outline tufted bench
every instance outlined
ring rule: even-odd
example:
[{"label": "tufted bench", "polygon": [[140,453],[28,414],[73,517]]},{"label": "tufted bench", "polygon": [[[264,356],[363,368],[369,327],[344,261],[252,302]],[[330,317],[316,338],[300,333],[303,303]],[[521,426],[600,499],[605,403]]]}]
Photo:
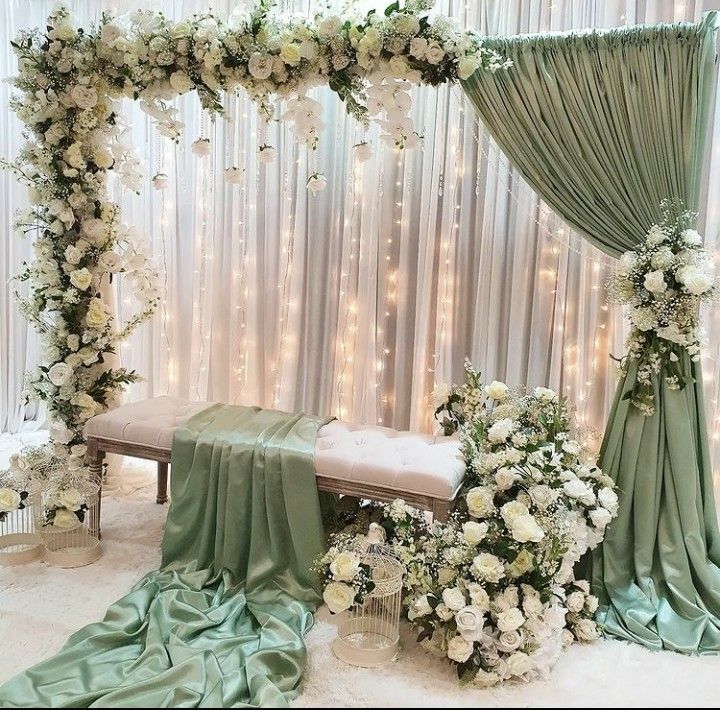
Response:
[{"label": "tufted bench", "polygon": [[[319,490],[383,501],[402,498],[412,505],[432,512],[437,519],[444,521],[464,476],[465,468],[457,440],[453,438],[398,431],[385,427],[347,424],[339,421],[333,421],[319,429],[316,441],[314,461]],[[167,480],[173,434],[175,429],[211,403],[204,402],[190,403],[178,397],[164,396],[125,405],[97,416],[88,421],[85,430],[91,469],[100,481],[105,453],[123,454],[158,462],[157,503],[167,502]]]}]

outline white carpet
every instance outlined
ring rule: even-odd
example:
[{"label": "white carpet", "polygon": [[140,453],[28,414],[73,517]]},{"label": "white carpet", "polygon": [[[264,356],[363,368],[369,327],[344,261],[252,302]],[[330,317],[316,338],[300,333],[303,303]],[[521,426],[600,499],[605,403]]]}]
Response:
[{"label": "white carpet", "polygon": [[[335,631],[328,614],[321,610],[316,624],[307,637],[309,656],[303,691],[295,705],[306,707],[499,707],[596,706],[717,707],[720,657],[690,658],[667,652],[654,653],[634,645],[604,640],[587,647],[575,646],[565,653],[547,681],[486,691],[458,688],[450,669],[420,649],[406,628],[401,659],[381,671],[351,669],[334,658],[329,647]],[[85,623],[101,619],[107,606],[128,590],[142,575],[158,566],[163,523],[167,507],[154,504],[155,480],[152,466],[134,461],[110,479],[103,506],[104,556],[92,566],[75,570],[53,569],[38,563],[16,568],[0,568],[0,682],[60,649],[68,635]],[[18,437],[0,436],[0,467],[20,442]],[[37,434],[24,437],[25,442],[37,442]]]}]

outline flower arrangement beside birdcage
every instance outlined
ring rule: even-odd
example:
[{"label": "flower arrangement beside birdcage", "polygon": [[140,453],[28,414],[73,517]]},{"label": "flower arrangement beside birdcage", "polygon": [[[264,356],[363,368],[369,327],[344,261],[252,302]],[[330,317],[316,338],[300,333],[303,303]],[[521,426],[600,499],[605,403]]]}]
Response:
[{"label": "flower arrangement beside birdcage", "polygon": [[370,567],[363,559],[369,543],[366,538],[338,532],[330,538],[330,549],[316,562],[315,569],[322,577],[324,589],[323,598],[332,614],[336,614],[346,611],[354,605],[362,603],[366,595],[374,589]]},{"label": "flower arrangement beside birdcage", "polygon": [[23,468],[21,458],[16,454],[11,457],[9,468],[0,472],[0,564],[4,565],[24,563],[37,558],[41,552],[39,536],[36,532],[32,490],[32,483],[27,471]]}]

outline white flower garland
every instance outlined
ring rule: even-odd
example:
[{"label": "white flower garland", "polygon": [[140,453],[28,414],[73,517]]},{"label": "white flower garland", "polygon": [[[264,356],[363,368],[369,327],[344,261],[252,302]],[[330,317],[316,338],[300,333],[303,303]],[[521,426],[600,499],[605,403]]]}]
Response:
[{"label": "white flower garland", "polygon": [[699,310],[701,305],[717,300],[713,261],[702,245],[704,241],[694,228],[696,215],[683,209],[680,205],[668,201],[663,204],[664,216],[663,223],[651,226],[640,246],[621,255],[619,268],[607,284],[610,300],[626,307],[632,328],[627,345],[629,351],[620,368],[626,372],[631,363],[637,363],[636,386],[627,394],[632,403],[647,416],[655,412],[653,377],[662,372],[666,386],[672,389],[681,389],[691,382],[691,376],[682,365],[681,357],[684,352],[695,362],[700,356]]},{"label": "white flower garland", "polygon": [[[230,26],[211,14],[200,14],[187,21],[171,22],[160,13],[141,11],[117,19],[105,14],[98,25],[87,31],[75,27],[64,8],[49,17],[46,30],[25,31],[12,43],[19,60],[19,74],[13,83],[20,93],[11,104],[27,128],[28,143],[10,167],[30,188],[31,209],[17,221],[22,231],[35,233],[35,259],[18,277],[28,285],[29,294],[21,300],[22,311],[41,334],[44,364],[28,377],[28,393],[46,402],[52,419],[51,440],[67,447],[65,459],[72,458],[70,447],[82,445],[84,422],[110,406],[124,385],[137,379],[135,374],[108,362],[121,341],[153,314],[159,299],[155,274],[146,255],[144,241],[119,221],[118,207],[106,198],[107,171],[114,170],[129,188],[137,191],[142,183],[141,165],[123,138],[128,129],[117,110],[117,99],[133,98],[157,121],[159,133],[176,140],[183,129],[171,99],[195,89],[205,110],[222,113],[221,93],[245,89],[269,119],[273,114],[271,97],[292,98],[286,115],[298,139],[315,148],[323,126],[320,105],[306,94],[311,88],[325,83],[345,102],[348,112],[363,122],[376,113],[389,141],[406,148],[419,141],[408,118],[410,84],[435,84],[465,78],[478,69],[495,71],[511,65],[485,46],[481,37],[444,17],[427,15],[434,1],[393,2],[384,12],[353,16],[317,16],[314,20],[271,15],[272,0],[262,0],[256,9]],[[137,312],[117,332],[110,304],[103,296],[104,286],[120,273],[133,284],[139,304]],[[306,183],[314,193],[327,185],[325,176],[315,172]],[[202,159],[211,149],[206,138],[193,143],[193,152]],[[259,146],[260,161],[269,162],[276,156],[272,146]],[[167,176],[158,173],[151,182],[157,190],[167,187]],[[227,182],[238,182],[237,167],[225,172]],[[359,147],[356,151],[367,159],[368,149]]]}]

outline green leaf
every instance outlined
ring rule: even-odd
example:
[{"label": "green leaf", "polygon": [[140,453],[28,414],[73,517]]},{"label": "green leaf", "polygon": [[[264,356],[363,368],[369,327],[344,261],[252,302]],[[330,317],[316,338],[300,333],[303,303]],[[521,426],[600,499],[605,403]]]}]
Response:
[{"label": "green leaf", "polygon": [[385,16],[388,17],[394,13],[394,12],[399,11],[399,2],[397,1],[387,6],[384,12]]}]

